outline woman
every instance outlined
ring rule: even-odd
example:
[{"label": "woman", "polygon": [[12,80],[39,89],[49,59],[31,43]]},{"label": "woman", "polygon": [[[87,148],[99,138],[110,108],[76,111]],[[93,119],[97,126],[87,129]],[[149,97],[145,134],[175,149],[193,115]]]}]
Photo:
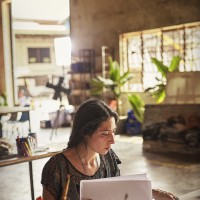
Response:
[{"label": "woman", "polygon": [[117,156],[111,148],[111,145],[115,143],[114,139],[116,128],[116,124],[118,121],[118,117],[117,113],[111,110],[102,100],[92,99],[86,101],[80,106],[75,115],[72,128],[72,131],[69,139],[68,146],[63,152],[51,157],[44,167],[43,169],[41,182],[43,186],[43,196],[44,200],[58,200],[62,199],[75,200],[79,200],[80,198],[79,192],[80,188],[80,181],[85,180],[119,176],[120,172],[118,166],[121,162]]}]

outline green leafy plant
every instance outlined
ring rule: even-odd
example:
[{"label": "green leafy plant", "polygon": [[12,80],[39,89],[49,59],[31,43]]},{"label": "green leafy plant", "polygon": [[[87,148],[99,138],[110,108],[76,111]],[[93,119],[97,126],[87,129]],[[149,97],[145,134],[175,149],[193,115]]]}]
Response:
[{"label": "green leafy plant", "polygon": [[132,76],[129,71],[124,72],[126,73],[121,74],[120,71],[120,67],[118,62],[117,61],[113,61],[111,57],[109,57],[109,78],[105,78],[101,76],[97,76],[97,77],[92,79],[91,82],[92,88],[91,93],[94,95],[100,95],[105,91],[103,90],[108,89],[112,91],[114,95],[117,102],[117,111],[119,114],[119,99],[122,93],[122,86],[129,81],[132,77]]},{"label": "green leafy plant", "polygon": [[143,123],[144,119],[145,103],[141,97],[137,94],[128,94],[128,100],[131,105],[134,115],[139,122],[142,123]]},{"label": "green leafy plant", "polygon": [[159,60],[155,58],[151,58],[152,64],[153,62],[156,66],[158,70],[161,74],[161,78],[156,77],[156,79],[158,82],[158,84],[153,87],[150,87],[145,90],[145,92],[149,92],[151,96],[157,99],[157,103],[161,103],[165,100],[166,96],[166,92],[167,78],[167,74],[176,71],[178,71],[179,64],[181,59],[179,56],[174,56],[169,66],[164,65],[162,61],[159,61]]},{"label": "green leafy plant", "polygon": [[[97,77],[92,79],[91,81],[92,87],[92,91],[91,91],[93,95],[101,95],[104,91],[106,89],[112,90],[117,101],[117,111],[120,115],[119,110],[119,99],[122,93],[122,86],[129,81],[132,77],[132,76],[128,70],[124,74],[120,74],[120,67],[117,61],[113,61],[111,57],[109,57],[109,78],[105,78],[101,76],[97,76]],[[131,106],[135,116],[138,121],[142,123],[144,118],[144,102],[140,96],[136,94],[132,94],[126,93],[128,98],[128,100]]]}]

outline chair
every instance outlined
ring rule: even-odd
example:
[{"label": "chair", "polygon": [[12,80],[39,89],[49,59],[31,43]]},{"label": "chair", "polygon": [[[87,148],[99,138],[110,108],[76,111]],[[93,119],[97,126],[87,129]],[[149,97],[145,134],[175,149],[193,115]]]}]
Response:
[{"label": "chair", "polygon": [[37,200],[42,200],[44,199],[40,196],[35,199]]},{"label": "chair", "polygon": [[154,189],[152,190],[153,198],[156,200],[179,200],[179,198],[168,192],[158,189]]}]

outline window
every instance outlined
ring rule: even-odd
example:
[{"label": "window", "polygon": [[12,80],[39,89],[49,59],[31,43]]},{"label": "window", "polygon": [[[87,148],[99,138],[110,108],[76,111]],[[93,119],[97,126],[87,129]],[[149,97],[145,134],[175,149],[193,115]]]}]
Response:
[{"label": "window", "polygon": [[189,71],[200,71],[200,39],[200,22],[195,23],[185,24],[179,26],[165,27],[157,29],[143,31],[139,32],[127,33],[120,35],[120,61],[124,71],[129,70],[133,75],[133,79],[129,83],[125,89],[125,90],[130,91],[136,91],[140,92],[144,91],[147,87],[155,86],[156,82],[155,77],[159,77],[159,74],[155,65],[151,61],[151,57],[154,57],[162,61],[167,66],[169,65],[173,57],[174,56],[178,55],[182,58],[179,68],[180,72]]},{"label": "window", "polygon": [[31,63],[49,63],[51,62],[50,55],[50,48],[28,48],[28,62]]}]

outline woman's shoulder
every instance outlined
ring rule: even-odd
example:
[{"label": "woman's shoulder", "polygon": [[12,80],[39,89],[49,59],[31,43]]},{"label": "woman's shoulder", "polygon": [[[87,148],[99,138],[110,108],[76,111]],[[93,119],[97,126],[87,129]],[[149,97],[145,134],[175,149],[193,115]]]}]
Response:
[{"label": "woman's shoulder", "polygon": [[48,160],[52,162],[54,161],[61,160],[65,160],[65,157],[64,157],[62,152],[58,153],[53,156]]},{"label": "woman's shoulder", "polygon": [[59,165],[66,164],[67,160],[63,154],[61,153],[63,152],[59,153],[49,158],[50,159],[46,162],[45,166],[48,167],[46,166],[50,167],[54,167]]}]

